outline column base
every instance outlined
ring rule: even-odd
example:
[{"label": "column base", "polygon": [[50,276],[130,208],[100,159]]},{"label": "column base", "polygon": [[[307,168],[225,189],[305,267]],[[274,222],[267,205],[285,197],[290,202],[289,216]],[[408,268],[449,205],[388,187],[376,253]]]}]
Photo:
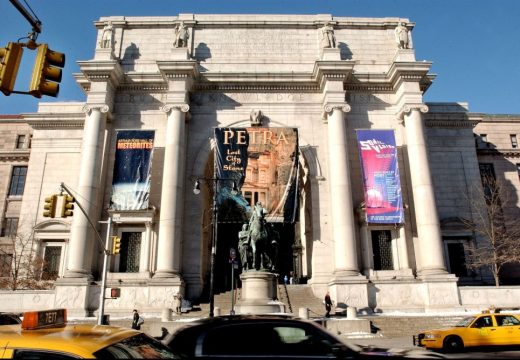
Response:
[{"label": "column base", "polygon": [[88,271],[84,270],[68,270],[64,273],[63,277],[58,279],[57,281],[61,281],[67,279],[78,279],[77,281],[83,281],[79,279],[86,279],[85,281],[91,281],[94,279],[92,274]]}]

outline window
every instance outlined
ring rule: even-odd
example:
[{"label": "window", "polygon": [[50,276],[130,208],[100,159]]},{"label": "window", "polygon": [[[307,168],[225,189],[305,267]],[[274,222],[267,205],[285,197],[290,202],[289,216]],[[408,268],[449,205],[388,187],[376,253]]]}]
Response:
[{"label": "window", "polygon": [[461,241],[467,241],[467,239],[462,240],[450,240],[446,241],[447,260],[448,270],[450,273],[454,274],[458,277],[463,277],[468,276],[468,271],[466,265],[465,253],[464,248],[464,243]]},{"label": "window", "polygon": [[520,325],[520,321],[513,316],[509,315],[496,315],[495,318],[498,326],[516,326]]},{"label": "window", "polygon": [[13,261],[13,254],[0,254],[0,277],[10,277],[11,275],[12,259]]},{"label": "window", "polygon": [[42,280],[55,280],[59,275],[62,246],[52,246],[46,245],[44,252],[44,259],[43,257],[44,262],[42,276]]},{"label": "window", "polygon": [[496,187],[495,180],[496,178],[493,163],[479,163],[479,167],[481,179],[482,184],[484,189],[484,193],[487,201],[491,200]]},{"label": "window", "polygon": [[25,145],[26,141],[26,135],[18,135],[17,139],[16,148],[18,149],[22,149],[26,147]]},{"label": "window", "polygon": [[26,180],[27,170],[27,166],[15,166],[12,173],[9,191],[9,195],[12,196],[23,195],[24,188]]},{"label": "window", "polygon": [[492,327],[493,325],[491,316],[485,316],[476,320],[471,327],[476,328],[488,327]]},{"label": "window", "polygon": [[140,253],[141,247],[141,242],[142,232],[123,232],[121,236],[121,247],[119,263],[119,272],[129,272],[127,273],[139,272]]},{"label": "window", "polygon": [[515,149],[518,148],[518,144],[516,134],[511,134],[510,137],[512,149],[513,148]]},{"label": "window", "polygon": [[391,230],[376,230],[371,232],[372,236],[372,242],[374,265],[374,270],[393,270],[393,264],[391,242]]},{"label": "window", "polygon": [[18,218],[5,218],[4,222],[2,227],[0,236],[5,237],[12,236],[16,234],[18,225]]},{"label": "window", "polygon": [[516,165],[517,171],[517,173],[519,176],[520,179],[520,164],[517,163]]}]

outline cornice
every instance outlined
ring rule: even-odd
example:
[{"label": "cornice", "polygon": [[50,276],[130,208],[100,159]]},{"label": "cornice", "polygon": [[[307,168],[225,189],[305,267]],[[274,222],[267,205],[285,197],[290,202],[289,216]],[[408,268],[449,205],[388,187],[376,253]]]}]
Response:
[{"label": "cornice", "polygon": [[85,117],[85,113],[33,113],[29,114],[23,114],[26,121],[32,128],[37,129],[45,129],[82,128],[84,123]]},{"label": "cornice", "polygon": [[23,150],[0,150],[0,161],[29,161],[30,151],[31,150],[25,149]]},{"label": "cornice", "polygon": [[510,158],[520,158],[520,149],[487,149],[477,148],[477,155],[484,155],[501,157]]},{"label": "cornice", "polygon": [[455,119],[426,119],[425,122],[426,127],[433,128],[469,128],[473,128],[480,122],[475,120]]}]

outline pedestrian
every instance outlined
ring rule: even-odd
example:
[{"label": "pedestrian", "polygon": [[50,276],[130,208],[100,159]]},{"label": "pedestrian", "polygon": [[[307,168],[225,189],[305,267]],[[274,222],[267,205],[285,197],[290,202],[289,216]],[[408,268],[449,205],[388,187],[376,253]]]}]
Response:
[{"label": "pedestrian", "polygon": [[133,318],[132,325],[132,329],[139,330],[140,330],[140,317],[138,312],[135,308],[133,311]]},{"label": "pedestrian", "polygon": [[330,317],[330,312],[332,308],[332,301],[330,297],[330,294],[327,290],[327,292],[324,299],[324,303],[326,311],[325,317]]},{"label": "pedestrian", "polygon": [[287,284],[288,284],[288,277],[286,274],[284,277],[284,283]]}]

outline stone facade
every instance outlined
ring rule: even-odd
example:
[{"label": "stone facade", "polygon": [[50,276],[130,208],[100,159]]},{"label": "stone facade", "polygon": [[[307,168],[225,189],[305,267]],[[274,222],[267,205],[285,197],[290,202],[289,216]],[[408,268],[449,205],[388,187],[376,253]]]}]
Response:
[{"label": "stone facade", "polygon": [[[329,289],[335,301],[370,311],[459,309],[461,302],[457,285],[485,283],[490,277],[484,273],[472,276],[461,273],[447,244],[478,240],[456,219],[472,217],[464,190],[480,181],[478,162],[487,155],[475,149],[474,133],[499,134],[495,122],[502,124],[504,134],[520,134],[519,117],[496,118],[469,112],[465,103],[424,104],[423,95],[434,80],[428,61],[416,61],[411,35],[414,24],[405,18],[352,18],[323,15],[182,15],[169,17],[106,17],[94,23],[99,32],[94,59],[79,62],[81,73],[74,75],[88,97],[85,103],[41,103],[37,113],[22,115],[22,122],[33,135],[26,182],[20,209],[20,231],[34,232],[39,253],[49,242],[61,248],[56,294],[56,305],[65,306],[76,314],[93,313],[99,308],[100,280],[103,264],[101,241],[108,240],[106,219],[112,217],[110,235],[134,234],[139,240],[133,271],[120,272],[120,257],[110,257],[107,286],[121,288],[121,298],[106,301],[107,310],[128,314],[135,307],[145,312],[160,314],[163,308],[174,308],[174,295],[180,291],[187,300],[198,301],[207,291],[210,271],[212,190],[208,185],[198,197],[190,192],[195,179],[213,176],[211,139],[214,127],[250,127],[252,110],[259,114],[262,127],[290,127],[298,129],[301,167],[300,213],[290,241],[295,252],[282,259],[299,280],[309,282],[318,298]],[[395,132],[405,210],[405,225],[377,225],[365,223],[363,182],[355,129],[390,129]],[[109,211],[117,130],[155,130],[149,209],[140,211]],[[86,217],[76,208],[72,218],[45,220],[41,212],[44,197],[57,192],[60,182],[68,185],[102,236],[97,237]],[[392,267],[381,269],[374,261],[373,241],[380,233],[388,237],[388,252],[384,255]],[[409,40],[405,49],[396,43],[395,29],[401,22],[407,27]],[[189,39],[174,46],[176,29],[182,20]],[[327,24],[334,29],[334,42],[323,46],[322,29]],[[101,47],[103,30],[111,22],[112,39]],[[510,160],[504,173],[520,189]],[[493,159],[500,162],[505,156],[495,154]],[[4,117],[0,126],[11,126]]]}]

